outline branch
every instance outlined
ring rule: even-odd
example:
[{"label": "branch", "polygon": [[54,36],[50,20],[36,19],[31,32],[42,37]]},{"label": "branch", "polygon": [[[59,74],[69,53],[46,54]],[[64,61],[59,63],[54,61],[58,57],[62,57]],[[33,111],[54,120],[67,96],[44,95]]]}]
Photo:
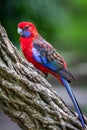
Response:
[{"label": "branch", "polygon": [[[53,90],[50,84],[37,72],[33,65],[29,63],[21,57],[17,49],[16,49],[8,38],[7,34],[4,28],[0,25],[0,108],[14,121],[24,130],[83,130],[83,129],[79,120],[75,113],[69,110],[65,103],[62,100]],[[84,117],[87,123],[87,119],[84,115]]]}]

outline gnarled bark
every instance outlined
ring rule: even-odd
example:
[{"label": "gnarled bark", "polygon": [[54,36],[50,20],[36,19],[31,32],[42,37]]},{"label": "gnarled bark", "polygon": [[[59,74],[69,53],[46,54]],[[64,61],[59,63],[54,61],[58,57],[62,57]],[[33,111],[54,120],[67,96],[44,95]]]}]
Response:
[{"label": "gnarled bark", "polygon": [[[4,28],[0,25],[0,108],[14,121],[24,130],[83,130],[83,129],[79,120],[75,113],[69,110],[65,103],[62,100],[53,90],[51,86],[41,75],[41,73],[36,72],[36,70],[33,65],[29,63],[21,57],[17,49],[13,45],[9,39]],[[87,119],[84,115],[86,121],[87,123]]]}]

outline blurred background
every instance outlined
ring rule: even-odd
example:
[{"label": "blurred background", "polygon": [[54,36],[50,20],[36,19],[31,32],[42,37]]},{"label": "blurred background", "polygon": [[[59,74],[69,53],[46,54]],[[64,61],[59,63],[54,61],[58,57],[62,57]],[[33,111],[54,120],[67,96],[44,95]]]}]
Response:
[{"label": "blurred background", "polygon": [[[5,28],[8,34],[8,36],[13,43],[19,50],[21,53],[19,42],[19,37],[17,33],[17,24],[22,21],[29,21],[33,22],[36,26],[40,34],[55,47],[58,51],[64,58],[66,61],[68,65],[68,67],[75,76],[77,80],[77,81],[72,84],[72,88],[84,114],[87,115],[87,63],[87,0],[58,0],[19,0],[21,1],[15,0],[0,0],[0,21],[1,23]],[[73,108],[72,102],[70,100],[65,89],[66,88],[61,87],[57,80],[51,76],[50,75],[47,79],[53,86],[55,91],[62,97],[67,104],[68,105]],[[15,123],[11,122],[9,118],[1,112],[0,115],[0,130],[20,130],[20,129]]]}]

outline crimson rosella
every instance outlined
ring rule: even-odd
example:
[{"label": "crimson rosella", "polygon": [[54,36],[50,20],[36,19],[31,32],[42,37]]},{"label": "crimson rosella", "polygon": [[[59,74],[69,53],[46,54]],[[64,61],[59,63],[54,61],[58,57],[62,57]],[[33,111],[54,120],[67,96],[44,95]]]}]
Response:
[{"label": "crimson rosella", "polygon": [[41,71],[47,76],[48,74],[49,73],[55,76],[62,84],[66,88],[69,95],[71,99],[78,114],[79,119],[83,127],[85,127],[85,123],[82,112],[81,111],[76,99],[70,87],[69,83],[76,79],[72,75],[67,68],[67,66],[62,56],[54,49],[52,45],[47,42],[47,41],[43,39],[39,33],[38,33],[36,28],[33,23],[29,22],[22,22],[18,24],[18,34],[20,34],[20,45],[23,53],[26,59],[30,62],[38,69]]}]

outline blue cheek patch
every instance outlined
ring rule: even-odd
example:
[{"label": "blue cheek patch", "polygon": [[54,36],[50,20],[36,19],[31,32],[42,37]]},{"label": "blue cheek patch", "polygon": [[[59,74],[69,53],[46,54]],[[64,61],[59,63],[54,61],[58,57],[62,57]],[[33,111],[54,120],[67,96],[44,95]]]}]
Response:
[{"label": "blue cheek patch", "polygon": [[30,37],[31,33],[28,31],[24,30],[22,33],[22,36],[25,37]]}]

